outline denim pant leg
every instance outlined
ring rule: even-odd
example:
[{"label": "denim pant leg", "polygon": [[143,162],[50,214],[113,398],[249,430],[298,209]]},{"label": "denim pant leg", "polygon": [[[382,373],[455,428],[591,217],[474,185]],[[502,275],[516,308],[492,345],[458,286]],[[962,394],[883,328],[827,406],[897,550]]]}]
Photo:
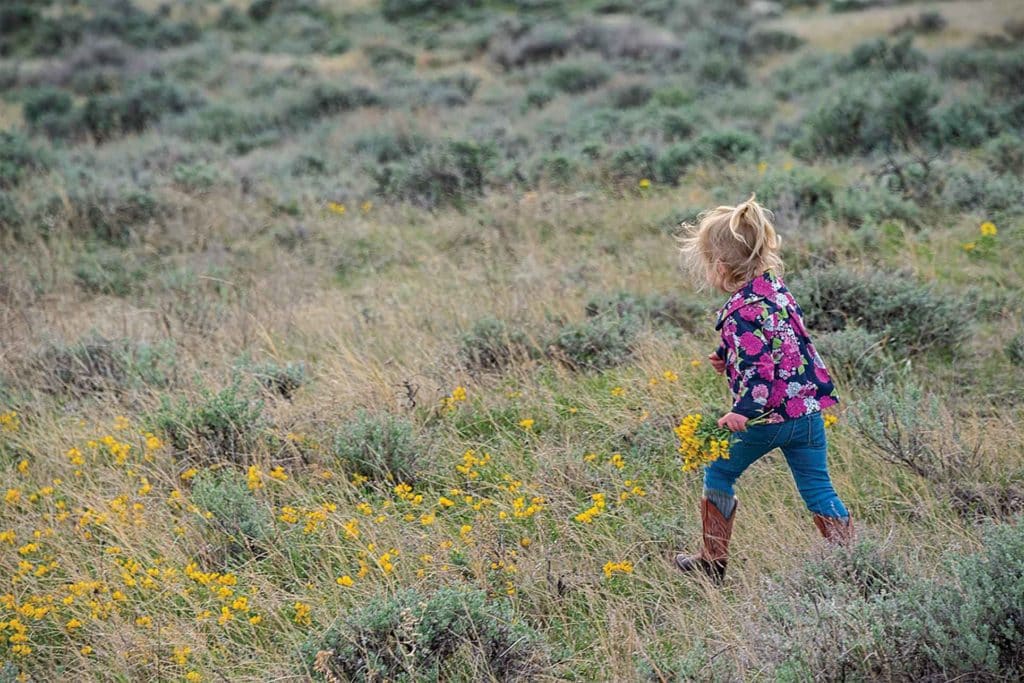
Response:
[{"label": "denim pant leg", "polygon": [[794,421],[794,431],[789,442],[781,447],[791,471],[798,489],[807,507],[811,512],[830,517],[847,517],[849,513],[833,488],[827,468],[827,439],[823,421],[820,411]]},{"label": "denim pant leg", "polygon": [[704,488],[721,491],[729,495],[734,495],[733,485],[738,478],[750,465],[775,447],[780,440],[780,432],[786,428],[785,424],[776,425],[757,425],[744,432],[738,432],[733,436],[728,459],[719,458],[704,468]]}]

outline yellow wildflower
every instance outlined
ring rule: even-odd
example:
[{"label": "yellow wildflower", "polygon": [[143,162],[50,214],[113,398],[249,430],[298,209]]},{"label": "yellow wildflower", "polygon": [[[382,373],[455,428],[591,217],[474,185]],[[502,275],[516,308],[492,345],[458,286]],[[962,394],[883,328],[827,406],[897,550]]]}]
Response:
[{"label": "yellow wildflower", "polygon": [[990,221],[985,221],[980,226],[980,233],[984,236],[993,236],[997,235],[998,231],[994,223]]}]

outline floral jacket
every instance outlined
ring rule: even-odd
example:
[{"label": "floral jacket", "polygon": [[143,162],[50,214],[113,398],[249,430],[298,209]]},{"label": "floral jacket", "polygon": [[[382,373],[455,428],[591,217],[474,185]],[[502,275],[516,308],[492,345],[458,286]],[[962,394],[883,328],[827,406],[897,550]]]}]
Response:
[{"label": "floral jacket", "polygon": [[839,402],[833,383],[821,357],[815,349],[803,324],[801,310],[781,279],[769,271],[752,280],[734,293],[719,312],[716,328],[721,330],[722,342],[715,353],[726,362],[726,371],[734,401],[733,412],[752,418],[769,412],[767,423],[778,423],[824,409]]}]

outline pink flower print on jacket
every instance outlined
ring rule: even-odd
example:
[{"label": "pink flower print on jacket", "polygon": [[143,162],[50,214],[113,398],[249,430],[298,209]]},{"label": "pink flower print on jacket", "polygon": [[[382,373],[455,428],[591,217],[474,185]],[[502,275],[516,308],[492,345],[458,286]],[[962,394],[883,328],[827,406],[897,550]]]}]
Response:
[{"label": "pink flower print on jacket", "polygon": [[735,292],[719,312],[716,328],[721,331],[722,343],[716,353],[727,362],[727,375],[734,402],[732,411],[752,418],[769,411],[768,422],[775,423],[795,418],[824,409],[839,402],[833,383],[824,363],[811,341],[802,321],[802,312],[781,278],[768,271],[752,280]]}]

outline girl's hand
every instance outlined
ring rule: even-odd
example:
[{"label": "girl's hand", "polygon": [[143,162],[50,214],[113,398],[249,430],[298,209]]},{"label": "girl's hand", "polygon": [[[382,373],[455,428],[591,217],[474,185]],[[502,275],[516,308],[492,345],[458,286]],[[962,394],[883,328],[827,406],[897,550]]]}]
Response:
[{"label": "girl's hand", "polygon": [[708,356],[709,360],[715,370],[718,374],[724,374],[726,366],[726,362],[714,353],[713,353]]},{"label": "girl's hand", "polygon": [[724,427],[733,432],[740,431],[746,431],[747,417],[737,413],[730,412],[720,418],[717,423],[719,427]]}]

